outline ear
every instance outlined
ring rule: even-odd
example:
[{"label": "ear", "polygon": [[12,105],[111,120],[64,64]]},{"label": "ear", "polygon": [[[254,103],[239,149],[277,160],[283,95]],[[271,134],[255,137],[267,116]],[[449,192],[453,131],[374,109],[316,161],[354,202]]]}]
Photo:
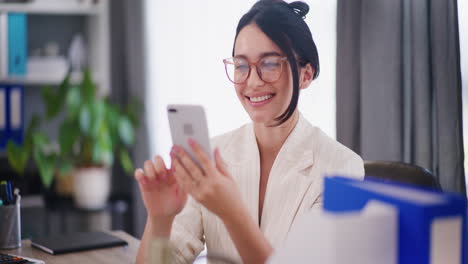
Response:
[{"label": "ear", "polygon": [[310,62],[303,67],[300,68],[300,73],[299,88],[302,89],[306,89],[310,84],[313,80],[313,78],[315,73],[315,69],[311,66]]}]

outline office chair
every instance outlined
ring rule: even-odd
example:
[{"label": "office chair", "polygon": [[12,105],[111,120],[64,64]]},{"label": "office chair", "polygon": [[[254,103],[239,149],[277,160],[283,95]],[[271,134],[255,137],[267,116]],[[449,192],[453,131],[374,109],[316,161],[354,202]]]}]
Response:
[{"label": "office chair", "polygon": [[365,175],[365,179],[370,178],[377,178],[384,181],[389,182],[409,184],[432,189],[442,191],[442,189],[438,181],[432,173],[426,169],[418,166],[401,162],[385,161],[364,161]]}]

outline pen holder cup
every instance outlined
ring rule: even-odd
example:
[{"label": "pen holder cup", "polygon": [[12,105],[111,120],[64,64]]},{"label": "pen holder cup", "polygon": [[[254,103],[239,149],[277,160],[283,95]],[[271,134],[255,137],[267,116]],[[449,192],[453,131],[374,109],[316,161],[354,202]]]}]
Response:
[{"label": "pen holder cup", "polygon": [[20,217],[20,204],[19,202],[9,205],[0,206],[0,249],[12,249],[16,248],[21,247],[21,224]]}]

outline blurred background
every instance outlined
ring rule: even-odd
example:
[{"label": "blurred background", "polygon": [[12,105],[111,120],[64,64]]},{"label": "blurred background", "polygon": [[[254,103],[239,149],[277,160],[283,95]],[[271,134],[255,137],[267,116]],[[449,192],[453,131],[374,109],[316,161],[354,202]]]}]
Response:
[{"label": "blurred background", "polygon": [[[236,27],[240,17],[257,1],[251,0],[224,1],[214,0],[193,1],[133,0],[58,0],[0,1],[0,179],[12,181],[23,194],[22,207],[23,238],[70,231],[121,229],[139,238],[143,231],[146,215],[132,171],[158,153],[168,161],[169,150],[172,145],[165,108],[170,103],[203,104],[207,114],[210,136],[218,135],[250,122],[248,117],[239,103],[232,84],[226,78],[222,59],[231,56]],[[354,0],[307,0],[311,10],[305,19],[312,32],[320,57],[320,76],[308,89],[301,91],[299,109],[309,121],[368,160],[399,161],[421,166],[433,172],[445,190],[466,193],[463,139],[467,132],[468,98],[468,8],[466,1]]]}]

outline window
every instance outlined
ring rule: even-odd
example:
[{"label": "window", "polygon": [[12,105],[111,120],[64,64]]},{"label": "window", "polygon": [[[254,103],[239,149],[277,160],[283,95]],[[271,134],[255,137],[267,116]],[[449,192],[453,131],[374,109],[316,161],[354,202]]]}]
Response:
[{"label": "window", "polygon": [[[150,135],[151,153],[163,154],[164,159],[168,161],[168,154],[172,144],[165,109],[168,103],[180,103],[203,104],[207,113],[210,136],[214,136],[239,127],[250,120],[238,100],[233,87],[225,75],[222,59],[231,55],[236,26],[240,18],[256,1],[252,0],[221,1],[217,0],[192,1],[188,0],[174,1],[160,0],[146,0],[146,8],[147,64],[147,85],[149,92],[146,102]],[[307,1],[311,8],[306,20],[311,30],[319,52],[321,70],[319,78],[307,89],[301,93],[299,108],[306,118],[315,125],[321,127],[330,137],[335,137],[335,73],[336,41],[336,1],[315,1]]]}]

